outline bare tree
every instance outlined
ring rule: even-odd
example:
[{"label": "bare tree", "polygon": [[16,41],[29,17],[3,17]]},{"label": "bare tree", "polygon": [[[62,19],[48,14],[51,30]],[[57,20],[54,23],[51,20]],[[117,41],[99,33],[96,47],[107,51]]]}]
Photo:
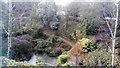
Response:
[{"label": "bare tree", "polygon": [[6,32],[8,35],[8,49],[7,56],[9,59],[9,53],[11,45],[11,20],[12,22],[11,15],[11,9],[12,7],[11,2],[12,1],[8,0],[9,8],[9,16],[8,29],[8,33],[6,30]]},{"label": "bare tree", "polygon": [[114,66],[114,60],[115,48],[116,38],[116,34],[118,22],[118,11],[119,13],[118,8],[118,1],[115,2],[116,8],[116,18],[110,18],[106,17],[105,19],[110,19],[115,20],[114,32],[113,30],[112,32],[112,28],[111,28],[109,23],[108,22],[107,20],[106,22],[107,24],[111,34],[112,40],[112,61],[111,65]]}]

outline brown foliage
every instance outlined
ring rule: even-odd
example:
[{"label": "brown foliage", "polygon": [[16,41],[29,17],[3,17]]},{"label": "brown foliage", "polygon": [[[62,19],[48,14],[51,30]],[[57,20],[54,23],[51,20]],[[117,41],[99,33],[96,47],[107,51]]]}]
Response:
[{"label": "brown foliage", "polygon": [[68,53],[70,55],[74,55],[74,56],[83,54],[82,45],[82,43],[81,45],[78,41]]}]

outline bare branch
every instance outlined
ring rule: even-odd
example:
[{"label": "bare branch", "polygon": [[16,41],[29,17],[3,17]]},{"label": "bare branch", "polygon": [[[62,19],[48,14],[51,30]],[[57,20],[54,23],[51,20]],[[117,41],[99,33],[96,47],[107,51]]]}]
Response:
[{"label": "bare branch", "polygon": [[109,23],[108,22],[107,20],[106,22],[108,27],[110,31],[112,37],[113,39],[113,33]]},{"label": "bare branch", "polygon": [[112,52],[112,50],[109,45],[108,47],[110,51],[111,54]]},{"label": "bare branch", "polygon": [[9,35],[9,32],[5,29],[4,24],[2,27],[5,32]]}]

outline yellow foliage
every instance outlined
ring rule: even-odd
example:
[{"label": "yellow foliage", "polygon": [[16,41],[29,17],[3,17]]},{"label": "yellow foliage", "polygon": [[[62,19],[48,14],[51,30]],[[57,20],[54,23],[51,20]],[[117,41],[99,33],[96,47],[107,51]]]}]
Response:
[{"label": "yellow foliage", "polygon": [[82,39],[78,41],[81,42],[82,46],[82,47],[86,47],[87,43],[88,44],[93,42],[89,39],[85,38]]},{"label": "yellow foliage", "polygon": [[[72,55],[78,55],[79,54],[80,55],[89,51],[89,49],[95,50],[93,49],[96,48],[92,41],[91,40],[86,38],[82,38],[81,40],[79,39],[73,47],[68,53]],[[92,48],[89,48],[90,47]]]}]

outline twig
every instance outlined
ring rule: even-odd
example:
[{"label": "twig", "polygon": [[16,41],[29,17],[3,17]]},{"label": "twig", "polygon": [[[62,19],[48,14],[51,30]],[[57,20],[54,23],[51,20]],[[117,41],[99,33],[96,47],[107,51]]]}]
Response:
[{"label": "twig", "polygon": [[2,26],[4,31],[9,35],[9,32],[5,29],[4,25]]}]

